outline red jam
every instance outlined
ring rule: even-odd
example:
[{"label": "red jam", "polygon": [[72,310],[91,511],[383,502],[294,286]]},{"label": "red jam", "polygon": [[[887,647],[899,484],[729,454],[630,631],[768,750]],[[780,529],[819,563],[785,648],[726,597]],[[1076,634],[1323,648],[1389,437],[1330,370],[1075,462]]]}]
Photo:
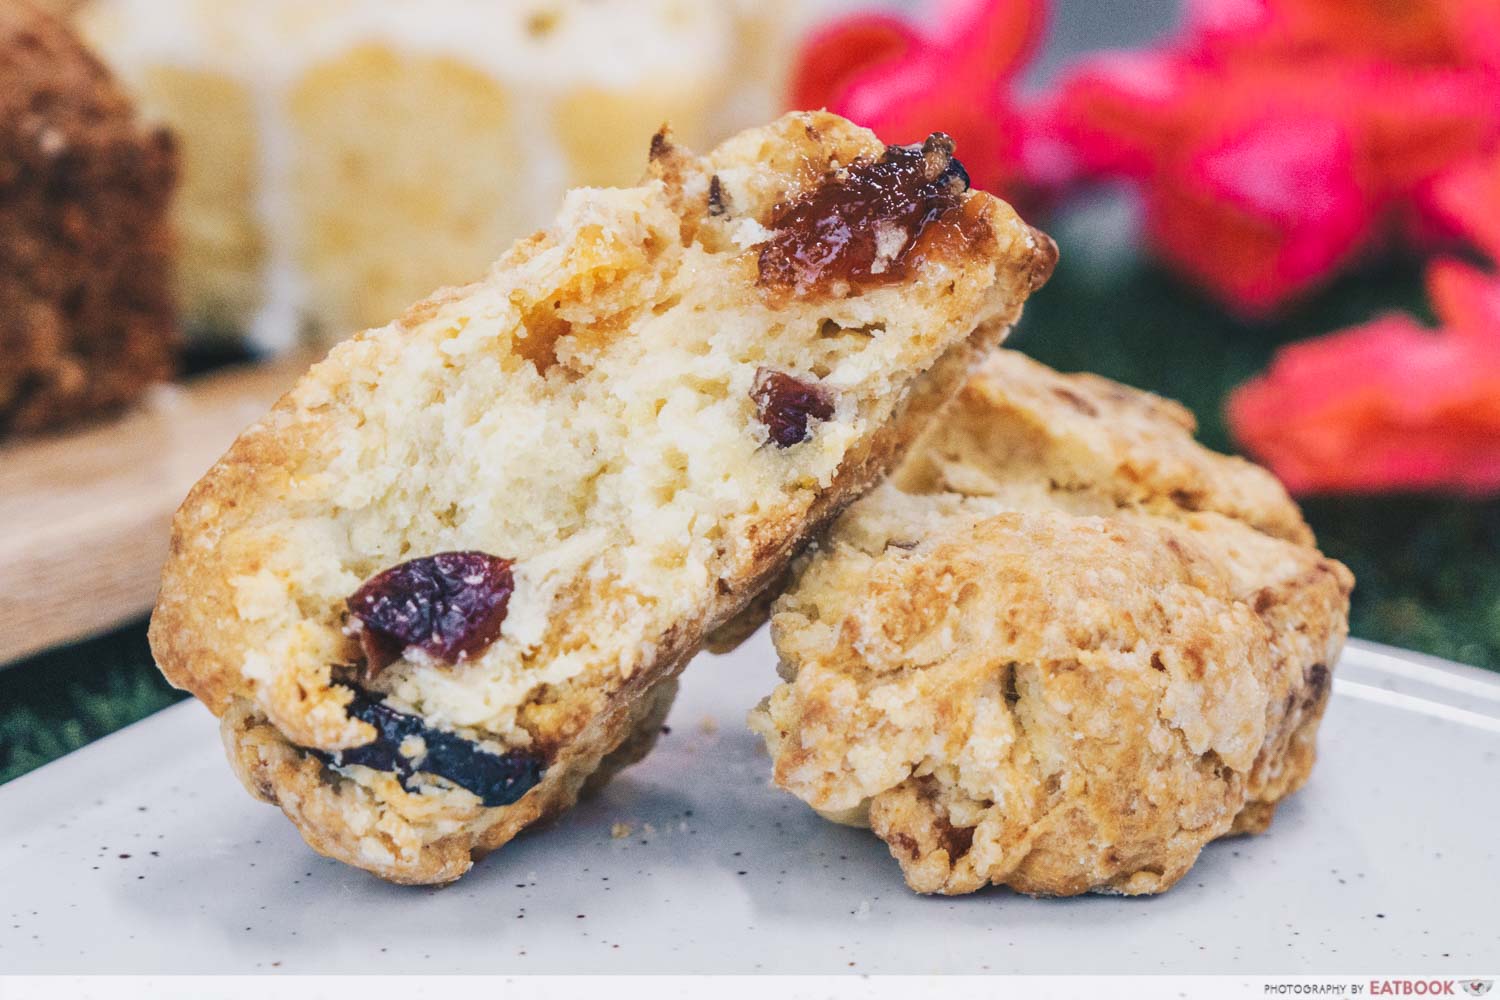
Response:
[{"label": "red jam", "polygon": [[889,146],[879,160],[857,162],[829,176],[821,185],[789,203],[777,206],[768,224],[775,234],[760,247],[758,284],[800,295],[838,291],[836,286],[888,283],[904,279],[923,234],[935,222],[948,216],[959,226],[969,181],[963,166],[953,155],[953,141],[941,133],[934,133],[920,146]]}]

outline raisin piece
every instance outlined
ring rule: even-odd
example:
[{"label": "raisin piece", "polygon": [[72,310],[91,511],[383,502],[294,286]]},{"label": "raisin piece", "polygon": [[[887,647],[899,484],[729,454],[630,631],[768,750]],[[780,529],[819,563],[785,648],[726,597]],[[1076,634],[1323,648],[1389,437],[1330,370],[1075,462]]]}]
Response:
[{"label": "raisin piece", "polygon": [[899,280],[906,274],[910,256],[924,231],[934,220],[961,208],[970,180],[961,163],[953,155],[953,141],[942,133],[934,133],[921,145],[888,147],[880,160],[857,162],[842,172],[831,174],[821,185],[773,211],[769,226],[775,233],[760,249],[758,283],[765,287],[790,290],[799,295],[828,288],[837,282],[872,284]]},{"label": "raisin piece", "polygon": [[[404,789],[413,791],[412,779],[420,772],[441,777],[475,794],[487,808],[512,804],[542,780],[547,762],[537,753],[518,750],[496,755],[463,737],[426,726],[420,718],[400,712],[359,689],[350,688],[354,695],[347,708],[349,716],[370,724],[377,732],[376,738],[368,744],[339,751],[309,751],[324,762],[337,767],[358,765],[395,774]],[[416,749],[416,740],[421,740],[421,750],[411,757],[403,749]]]},{"label": "raisin piece", "polygon": [[728,210],[721,180],[718,174],[713,174],[710,180],[708,194],[708,215],[712,217],[718,217],[726,215]]},{"label": "raisin piece", "polygon": [[771,440],[780,448],[786,448],[806,440],[809,436],[811,420],[827,420],[833,416],[835,408],[833,396],[821,386],[772,369],[760,368],[750,395],[756,404],[758,418],[766,426]]},{"label": "raisin piece", "polygon": [[360,639],[367,658],[367,675],[382,668],[409,647],[416,647],[437,660],[452,663],[480,653],[498,638],[514,586],[511,561],[477,551],[463,551],[438,554],[401,563],[369,579],[347,602],[349,610],[361,622]]}]

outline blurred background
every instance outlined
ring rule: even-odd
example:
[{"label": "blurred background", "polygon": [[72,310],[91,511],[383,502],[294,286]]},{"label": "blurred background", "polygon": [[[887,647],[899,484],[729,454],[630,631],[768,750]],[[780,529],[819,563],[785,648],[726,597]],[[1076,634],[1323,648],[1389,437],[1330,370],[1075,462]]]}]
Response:
[{"label": "blurred background", "polygon": [[172,508],[240,428],[260,414],[314,354],[353,329],[384,323],[434,287],[475,276],[514,238],[547,221],[568,186],[634,182],[660,120],[697,147],[789,108],[829,107],[900,143],[948,130],[975,183],[1006,197],[1061,245],[1057,276],[1032,302],[1011,344],[1062,370],[1091,370],[1183,401],[1197,414],[1204,443],[1266,463],[1300,499],[1324,549],[1355,571],[1354,635],[1500,670],[1500,279],[1500,7],[1491,0],[948,0],[885,4],[680,0],[47,0],[46,10],[9,0],[0,5],[0,724],[0,781],[8,780],[177,700],[153,668],[144,632]]}]

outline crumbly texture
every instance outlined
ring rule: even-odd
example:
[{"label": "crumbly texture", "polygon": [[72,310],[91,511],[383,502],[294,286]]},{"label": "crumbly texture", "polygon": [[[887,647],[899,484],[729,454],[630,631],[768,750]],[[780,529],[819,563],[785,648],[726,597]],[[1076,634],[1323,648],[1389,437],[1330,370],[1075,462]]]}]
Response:
[{"label": "crumbly texture", "polygon": [[[1056,249],[993,196],[965,191],[960,201],[970,238],[928,248],[902,280],[797,295],[759,282],[759,260],[776,207],[822,189],[851,166],[887,155],[873,134],[826,113],[790,115],[697,158],[661,134],[652,142],[648,179],[635,189],[573,191],[552,228],[515,245],[479,284],[439,293],[392,324],[339,344],[194,489],[179,512],[150,638],[163,673],[221,714],[231,759],[249,789],[284,808],[315,849],[399,882],[448,882],[529,823],[567,807],[622,743],[642,753],[670,680],[699,648],[704,633],[734,614],[780,571],[805,539],[880,478],[1016,318],[1024,299],[1051,271]],[[514,587],[498,641],[459,664],[438,663],[413,648],[367,681],[345,602],[370,577],[406,560],[465,549],[513,560]],[[356,765],[333,767],[315,754],[368,745],[375,730],[346,711],[355,682],[392,707],[493,751],[542,755],[544,778],[513,805],[486,807],[469,791],[435,779],[405,788],[394,774]],[[810,422],[806,439],[782,448],[770,440],[753,393],[765,369],[793,374],[833,400],[829,418]]]},{"label": "crumbly texture", "polygon": [[170,286],[173,241],[166,216],[175,180],[175,152],[169,134],[139,127],[132,106],[108,74],[61,21],[21,0],[0,4],[0,434],[39,430],[118,408],[172,373],[176,325]]},{"label": "crumbly texture", "polygon": [[913,890],[965,894],[992,882],[1034,894],[1159,893],[1185,875],[1206,843],[1222,834],[1265,830],[1279,800],[1305,782],[1313,764],[1315,732],[1330,690],[1330,673],[1346,636],[1351,574],[1316,550],[1296,508],[1269,473],[1194,444],[1190,414],[1173,403],[1090,375],[1062,375],[1006,349],[990,359],[891,480],[845,512],[819,550],[801,559],[794,584],[775,604],[771,625],[785,681],[750,717],[773,753],[775,781],[833,819],[870,826],[889,846]]}]

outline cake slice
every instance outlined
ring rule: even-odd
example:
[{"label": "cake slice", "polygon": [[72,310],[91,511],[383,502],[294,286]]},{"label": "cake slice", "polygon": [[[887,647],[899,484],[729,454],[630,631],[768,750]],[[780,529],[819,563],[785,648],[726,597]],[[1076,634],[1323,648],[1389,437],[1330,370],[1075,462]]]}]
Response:
[{"label": "cake slice", "polygon": [[0,4],[0,435],[44,430],[116,410],[139,399],[150,386],[173,375],[176,358],[176,311],[171,289],[174,244],[167,213],[176,181],[176,150],[170,134],[144,127],[120,86],[61,21],[24,0]]},{"label": "cake slice", "polygon": [[667,119],[686,141],[708,143],[768,117],[779,104],[793,41],[813,11],[791,0],[422,0],[91,0],[77,16],[86,38],[154,116],[171,127],[181,141],[184,175],[176,216],[185,246],[179,280],[189,337],[248,335],[262,349],[285,349],[301,325],[323,346],[360,327],[381,324],[438,285],[470,280],[515,239],[549,221],[559,199],[570,186],[629,184],[639,176],[641,139]]},{"label": "cake slice", "polygon": [[1033,894],[1158,893],[1183,877],[1208,841],[1230,832],[1258,832],[1268,825],[1278,801],[1305,782],[1313,764],[1316,732],[1346,632],[1351,576],[1342,565],[1319,554],[1296,507],[1269,474],[1241,460],[1212,453],[1192,441],[1192,416],[1175,403],[1090,375],[1063,376],[1007,349],[991,358],[888,482],[849,508],[773,608],[772,631],[785,680],[750,718],[771,749],[775,782],[835,820],[869,826],[886,842],[913,890],[965,894],[993,882]]},{"label": "cake slice", "polygon": [[280,805],[315,849],[398,882],[449,882],[522,828],[573,803],[582,786],[645,752],[671,697],[671,682],[703,640],[781,570],[807,537],[883,475],[982,354],[1002,337],[1055,262],[1055,248],[996,198],[973,190],[942,135],[915,147],[884,147],[872,133],[820,112],[790,115],[696,158],[660,133],[651,141],[649,176],[639,188],[572,191],[553,227],[515,245],[478,284],[441,292],[394,323],[339,344],[206,475],[180,509],[150,637],[163,672],[219,713],[230,759],[249,790]]}]

